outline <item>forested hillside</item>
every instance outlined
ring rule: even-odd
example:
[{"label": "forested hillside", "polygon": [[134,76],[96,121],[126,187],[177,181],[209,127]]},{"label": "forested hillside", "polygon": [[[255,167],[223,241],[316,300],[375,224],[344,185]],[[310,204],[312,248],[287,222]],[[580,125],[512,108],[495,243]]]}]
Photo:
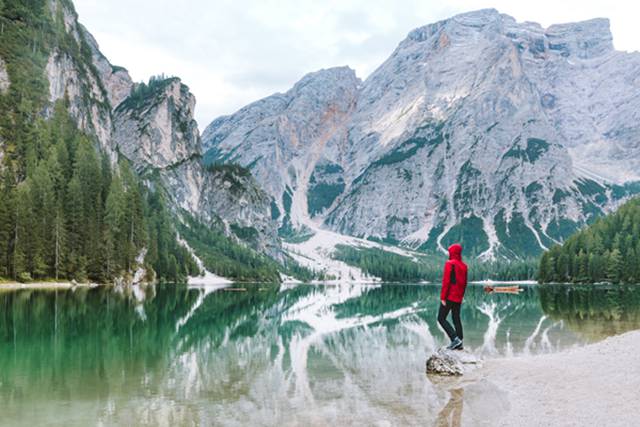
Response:
[{"label": "forested hillside", "polygon": [[541,283],[556,282],[599,282],[606,281],[616,283],[637,283],[640,279],[640,199],[635,198],[629,201],[623,205],[615,212],[598,220],[593,224],[572,236],[562,245],[555,246],[543,254],[540,262],[538,279]]},{"label": "forested hillside", "polygon": [[[151,182],[146,186],[132,170],[127,159],[97,140],[97,124],[109,123],[110,95],[100,79],[84,29],[77,33],[73,5],[67,0],[51,3],[44,0],[17,0],[0,4],[0,278],[25,281],[47,279],[107,282],[119,277],[126,278],[142,266],[147,272],[146,280],[182,280],[189,274],[198,274],[198,268],[186,249],[177,243],[174,218],[162,189]],[[65,91],[57,101],[52,103],[51,64],[55,64],[56,55],[63,55],[71,73],[77,73],[76,94]],[[89,114],[98,114],[104,121],[96,124]]]},{"label": "forested hillside", "polygon": [[126,160],[120,160],[114,170],[106,154],[98,152],[89,137],[78,131],[62,103],[58,103],[52,118],[47,121],[37,117],[27,129],[32,139],[27,146],[26,156],[14,155],[6,158],[0,188],[0,276],[26,281],[45,278],[85,280],[105,282],[124,275],[136,268],[136,258],[143,252],[148,252],[143,258],[162,280],[176,280],[190,273],[197,273],[198,269],[186,250],[176,244],[171,222],[160,195],[148,192],[131,170]]},{"label": "forested hillside", "polygon": [[[353,266],[361,268],[366,274],[380,278],[384,281],[395,282],[429,281],[438,283],[442,278],[443,267],[447,258],[444,254],[438,253],[427,254],[418,257],[414,260],[400,255],[375,248],[357,248],[344,245],[338,245],[334,254],[334,258]],[[482,262],[477,260],[472,256],[462,255],[469,268],[468,280],[483,280],[487,279],[500,280],[530,280],[535,278],[537,262],[536,258],[507,262]]]}]

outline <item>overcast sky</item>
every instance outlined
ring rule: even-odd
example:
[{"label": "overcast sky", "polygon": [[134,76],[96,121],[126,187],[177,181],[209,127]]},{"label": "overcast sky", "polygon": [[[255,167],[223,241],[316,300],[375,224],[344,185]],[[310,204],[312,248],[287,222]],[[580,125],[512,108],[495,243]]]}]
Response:
[{"label": "overcast sky", "polygon": [[519,21],[536,21],[544,26],[599,17],[610,17],[615,47],[620,50],[640,50],[639,7],[634,2],[623,0],[573,0],[569,1],[547,0],[524,1],[498,0],[250,0],[74,0],[81,21],[96,38],[103,52],[113,64],[126,67],[135,81],[145,81],[152,75],[163,73],[181,78],[197,97],[196,116],[201,130],[217,116],[232,113],[246,104],[275,92],[284,92],[306,73],[327,67],[347,65],[355,69],[358,76],[364,79],[387,58],[396,46],[412,29],[462,12],[491,7],[515,17]]}]

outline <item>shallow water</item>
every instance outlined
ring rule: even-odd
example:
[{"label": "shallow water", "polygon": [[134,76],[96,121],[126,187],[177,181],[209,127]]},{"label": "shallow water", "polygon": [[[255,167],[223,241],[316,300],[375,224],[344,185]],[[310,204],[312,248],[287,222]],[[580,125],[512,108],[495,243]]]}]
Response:
[{"label": "shallow water", "polygon": [[[171,285],[125,291],[109,288],[50,291],[20,290],[0,293],[0,424],[5,425],[297,425],[433,425],[456,416],[456,405],[463,393],[490,396],[500,393],[481,383],[454,392],[426,378],[423,365],[430,351],[447,343],[435,320],[440,290],[434,285],[350,285],[328,286],[256,284],[227,289],[197,289]],[[640,286],[557,286],[525,286],[521,295],[485,295],[481,286],[469,286],[462,311],[466,348],[486,358],[550,352],[598,340],[610,335],[640,328]]]}]

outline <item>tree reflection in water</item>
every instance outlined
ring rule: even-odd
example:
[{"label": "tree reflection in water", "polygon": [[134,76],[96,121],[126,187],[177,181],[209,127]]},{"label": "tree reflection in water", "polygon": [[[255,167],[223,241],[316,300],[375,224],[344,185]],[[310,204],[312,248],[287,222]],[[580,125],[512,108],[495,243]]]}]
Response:
[{"label": "tree reflection in water", "polygon": [[[346,415],[364,423],[415,424],[417,420],[459,422],[462,411],[462,390],[454,386],[449,397],[445,387],[424,379],[424,362],[431,351],[447,342],[436,321],[439,296],[438,285],[385,285],[298,286],[244,285],[245,292],[228,292],[168,286],[119,292],[111,288],[50,292],[24,290],[0,293],[0,414],[9,425],[45,425],[53,414],[65,425],[108,424],[165,425],[188,424],[257,425],[272,424],[339,425]],[[596,337],[640,327],[638,287],[531,286],[519,295],[486,295],[481,286],[469,286],[462,310],[466,349],[490,357],[552,351],[584,342],[585,328]],[[467,398],[475,392],[466,386],[465,416],[478,411]]]},{"label": "tree reflection in water", "polygon": [[640,285],[578,285],[574,286],[560,285],[541,285],[540,290],[540,301],[543,312],[553,319],[564,322],[569,329],[576,332],[589,341],[601,340],[605,337],[623,333],[631,330],[640,329]]}]

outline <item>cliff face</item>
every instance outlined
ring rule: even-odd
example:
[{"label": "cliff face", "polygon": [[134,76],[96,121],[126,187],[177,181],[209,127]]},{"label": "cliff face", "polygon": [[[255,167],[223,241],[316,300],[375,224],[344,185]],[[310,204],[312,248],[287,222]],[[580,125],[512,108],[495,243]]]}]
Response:
[{"label": "cliff face", "polygon": [[[346,67],[317,71],[306,76],[285,94],[278,94],[249,105],[233,115],[215,120],[204,132],[203,138],[211,148],[204,159],[209,162],[235,162],[251,167],[252,173],[268,193],[272,195],[278,211],[288,219],[294,216],[294,222],[301,225],[306,220],[308,187],[312,176],[318,176],[317,165],[322,168],[336,168],[347,141],[346,124],[354,109],[360,80],[356,77],[354,71]],[[292,206],[287,200],[293,200]]]},{"label": "cliff face", "polygon": [[291,220],[299,228],[313,216],[327,227],[346,234],[383,239],[429,250],[443,249],[450,242],[461,239],[472,252],[484,258],[504,257],[511,258],[533,255],[563,239],[581,225],[610,210],[635,191],[635,182],[640,181],[640,82],[640,54],[614,51],[608,20],[599,19],[544,28],[534,23],[521,23],[492,9],[464,14],[413,30],[391,55],[364,83],[344,69],[326,70],[306,76],[287,93],[275,95],[249,105],[232,115],[214,120],[202,136],[207,161],[233,160],[252,169],[261,185],[278,201],[281,223]]},{"label": "cliff face", "polygon": [[[70,113],[82,130],[96,137],[102,149],[109,154],[114,163],[119,156],[126,156],[141,177],[151,186],[160,185],[169,197],[173,208],[178,214],[183,210],[203,221],[221,227],[232,237],[234,229],[252,227],[257,230],[251,242],[252,246],[277,258],[282,256],[274,222],[270,219],[270,200],[251,177],[239,177],[243,184],[231,189],[219,173],[209,171],[201,164],[201,142],[197,124],[193,117],[196,99],[178,78],[154,78],[147,84],[134,84],[125,68],[112,65],[100,51],[97,42],[85,28],[78,23],[77,15],[68,2],[49,0],[48,10],[54,20],[63,23],[65,36],[62,42],[51,48],[45,70],[49,91],[45,114],[51,114],[53,103],[65,98]],[[0,61],[0,90],[9,83]]]},{"label": "cliff face", "polygon": [[115,149],[131,161],[136,171],[144,178],[162,186],[178,212],[184,210],[207,224],[219,226],[229,234],[241,238],[235,231],[242,229],[254,229],[250,242],[255,249],[280,259],[281,253],[275,225],[270,216],[270,199],[250,175],[230,169],[206,169],[201,162],[201,143],[197,124],[193,117],[195,98],[178,78],[152,80],[148,85],[141,84],[135,87],[131,95],[123,100],[114,111],[114,137]]},{"label": "cliff face", "polygon": [[140,173],[149,168],[158,168],[163,169],[181,162],[200,154],[200,140],[197,124],[193,118],[195,98],[177,77],[154,81],[148,86],[139,85],[134,92],[116,107],[114,140],[121,153],[131,160]]}]

